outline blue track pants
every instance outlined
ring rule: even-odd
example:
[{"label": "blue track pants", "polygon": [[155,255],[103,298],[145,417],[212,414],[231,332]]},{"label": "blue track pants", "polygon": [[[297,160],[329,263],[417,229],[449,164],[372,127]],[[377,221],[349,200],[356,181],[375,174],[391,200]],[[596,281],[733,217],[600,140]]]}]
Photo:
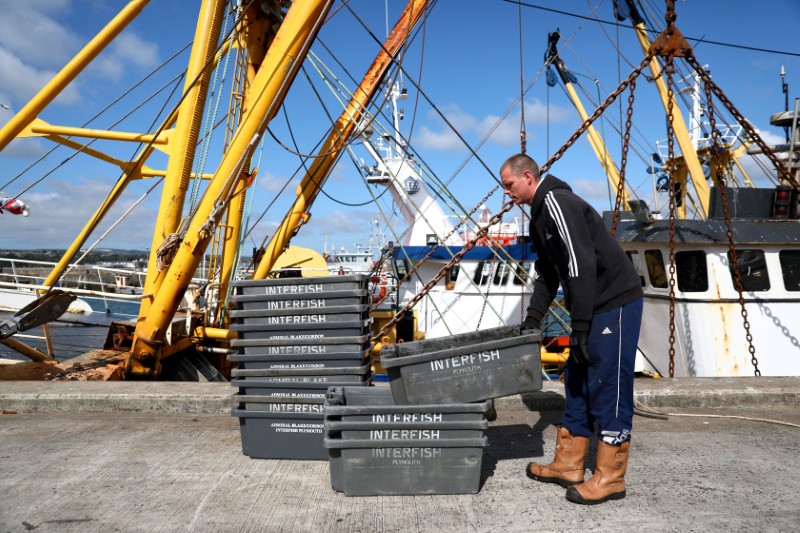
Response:
[{"label": "blue track pants", "polygon": [[588,336],[587,346],[590,362],[588,366],[579,365],[572,358],[568,359],[565,372],[566,404],[562,424],[573,434],[590,437],[594,430],[594,422],[598,424],[601,438],[610,443],[624,442],[629,439],[632,427],[634,366],[641,323],[643,300],[639,299],[631,303],[593,316]]}]

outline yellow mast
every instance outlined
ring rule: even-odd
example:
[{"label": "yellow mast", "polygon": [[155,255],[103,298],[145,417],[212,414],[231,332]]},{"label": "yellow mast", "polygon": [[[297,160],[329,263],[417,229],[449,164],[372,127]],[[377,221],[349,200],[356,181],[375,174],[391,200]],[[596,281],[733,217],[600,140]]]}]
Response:
[{"label": "yellow mast", "polygon": [[[197,111],[203,109],[215,53],[224,14],[225,2],[221,0],[203,0],[201,6],[185,81],[183,94],[177,117],[163,188],[148,260],[147,272],[143,289],[144,295],[157,293],[163,281],[163,271],[159,269],[157,251],[169,236],[177,231],[181,218],[202,120],[202,113]],[[148,315],[152,299],[144,298],[141,303],[139,314],[139,321]]]},{"label": "yellow mast", "polygon": [[428,6],[428,0],[410,0],[386,41],[362,80],[345,110],[336,122],[331,133],[320,148],[320,156],[316,157],[297,189],[297,198],[273,236],[254,274],[253,279],[261,279],[265,278],[300,226],[310,218],[309,209],[345,146],[348,143],[367,106],[379,88],[381,82],[392,62],[392,57],[399,52],[400,48],[405,42],[411,30],[421,18]]},{"label": "yellow mast", "polygon": [[[698,212],[698,218],[705,219],[708,213],[710,198],[710,191],[699,159],[689,135],[684,119],[673,93],[671,105],[672,113],[674,118],[673,125],[675,136],[681,150],[681,157],[676,157],[677,161],[667,163],[673,163],[679,166],[675,181],[680,184],[681,196],[686,195],[687,172],[692,181],[699,202],[702,208],[702,212]],[[637,38],[644,53],[648,53],[652,44],[647,35],[643,20],[639,14],[632,0],[627,0],[631,20],[634,24]],[[658,59],[654,56],[649,65],[650,70],[658,91],[663,106],[666,113],[670,108],[670,102],[669,95]],[[686,218],[686,202],[682,201],[678,211],[678,218]]]},{"label": "yellow mast", "polygon": [[185,234],[169,267],[162,273],[163,281],[151,304],[149,313],[138,320],[129,359],[126,362],[126,375],[133,377],[156,377],[160,371],[161,350],[165,343],[166,331],[197,268],[220,220],[232,189],[249,161],[253,148],[282,103],[287,91],[331,5],[331,0],[294,0],[254,79],[249,93],[254,97],[253,103],[244,116],[241,124],[187,227]]},{"label": "yellow mast", "polygon": [[[589,117],[580,99],[568,74],[562,59],[558,56],[556,45],[559,36],[558,32],[554,32],[549,35],[549,47],[547,60],[555,67],[570,98],[584,123]],[[615,193],[619,189],[619,185],[622,180],[619,171],[607,150],[601,136],[591,124],[587,130],[589,142],[601,164]],[[622,195],[621,209],[627,209],[630,196],[627,186],[623,188]]]}]

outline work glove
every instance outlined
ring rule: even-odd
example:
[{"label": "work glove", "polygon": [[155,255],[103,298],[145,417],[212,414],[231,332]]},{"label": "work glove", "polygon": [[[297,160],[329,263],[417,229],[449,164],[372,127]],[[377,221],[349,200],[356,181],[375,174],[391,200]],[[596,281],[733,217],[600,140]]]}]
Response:
[{"label": "work glove", "polygon": [[581,366],[589,366],[589,356],[587,347],[588,331],[581,331],[573,330],[570,338],[570,342],[569,346],[570,350],[570,359],[574,359],[575,363]]},{"label": "work glove", "polygon": [[541,331],[541,320],[529,315],[524,320],[520,325],[520,332],[527,332],[531,330],[536,331]]}]

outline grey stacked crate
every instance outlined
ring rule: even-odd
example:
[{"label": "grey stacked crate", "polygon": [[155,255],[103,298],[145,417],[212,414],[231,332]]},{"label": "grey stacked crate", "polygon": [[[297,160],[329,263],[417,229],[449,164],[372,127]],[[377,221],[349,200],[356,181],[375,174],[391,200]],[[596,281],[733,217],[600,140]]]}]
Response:
[{"label": "grey stacked crate", "polygon": [[230,312],[235,322],[230,326],[239,336],[231,343],[239,352],[228,357],[238,365],[232,372],[232,384],[239,392],[233,396],[238,406],[231,412],[240,422],[243,453],[254,458],[299,459],[327,459],[327,453],[323,445],[323,405],[328,386],[365,387],[371,383],[370,360],[368,356],[369,324],[366,275],[238,281],[233,283],[235,293],[230,299],[238,307]]},{"label": "grey stacked crate", "polygon": [[539,390],[542,386],[540,347],[541,335],[528,331],[520,331],[519,326],[505,326],[435,339],[386,345],[381,350],[381,364],[387,371],[393,396],[397,403],[421,404],[434,403],[473,402]]},{"label": "grey stacked crate", "polygon": [[488,424],[486,417],[491,402],[417,405],[397,405],[388,387],[355,388],[346,387],[330,387],[324,406],[325,446],[328,450],[332,488],[349,496],[440,494],[466,494],[479,492],[483,453],[487,440],[485,434]]}]

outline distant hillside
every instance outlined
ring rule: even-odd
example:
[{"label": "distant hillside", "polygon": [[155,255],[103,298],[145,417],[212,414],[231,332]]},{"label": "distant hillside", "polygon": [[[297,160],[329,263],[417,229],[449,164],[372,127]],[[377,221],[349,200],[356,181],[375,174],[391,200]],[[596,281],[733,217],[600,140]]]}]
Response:
[{"label": "distant hillside", "polygon": [[[107,263],[124,263],[138,261],[147,261],[148,252],[140,250],[96,249],[89,253],[83,261],[84,264]],[[62,257],[66,250],[62,249],[18,249],[16,250],[0,250],[0,257],[12,259],[56,262]]]}]

